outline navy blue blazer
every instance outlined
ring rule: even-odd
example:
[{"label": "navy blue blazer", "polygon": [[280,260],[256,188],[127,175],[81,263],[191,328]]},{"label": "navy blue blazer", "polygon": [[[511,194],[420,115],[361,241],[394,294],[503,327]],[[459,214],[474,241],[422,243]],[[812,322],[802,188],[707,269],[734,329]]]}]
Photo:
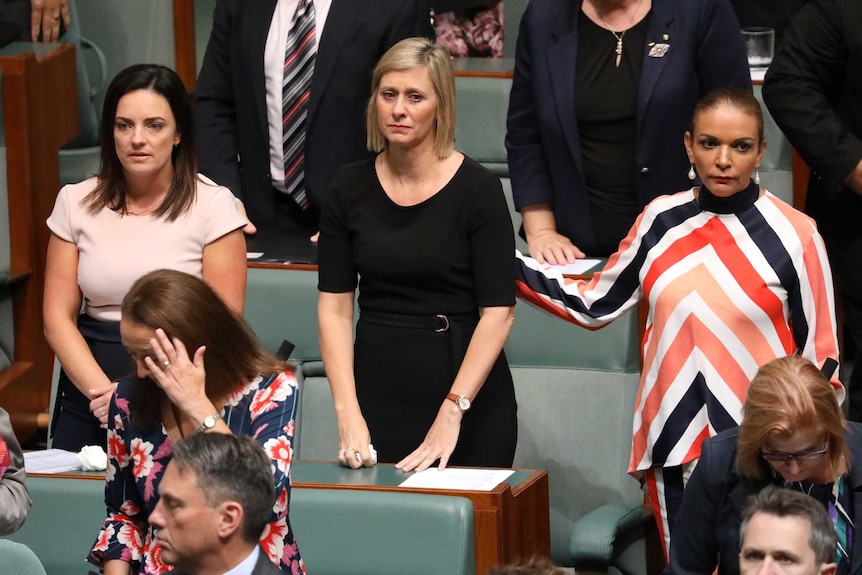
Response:
[{"label": "navy blue blazer", "polygon": [[[779,485],[784,484],[780,477],[770,481],[755,480],[737,475],[735,465],[738,427],[721,433],[703,442],[700,459],[686,486],[683,502],[675,524],[672,528],[669,564],[666,571],[669,575],[707,575],[713,572],[718,557],[719,575],[739,575],[739,531],[748,497],[755,494],[771,483]],[[862,515],[862,423],[849,422],[846,437],[851,455],[851,467],[848,479],[852,502],[852,517],[857,526]],[[862,564],[862,541],[857,528],[851,554],[851,574],[860,575]]]},{"label": "navy blue blazer", "polygon": [[[517,43],[515,70],[509,105],[506,144],[515,205],[518,209],[532,204],[551,204],[555,215],[557,230],[589,255],[595,244],[591,212],[583,175],[581,146],[577,126],[575,94],[578,39],[577,26],[582,2],[569,0],[531,0],[522,19]],[[643,206],[656,197],[686,189],[690,184],[686,176],[689,166],[683,142],[696,102],[714,88],[732,86],[752,90],[744,43],[732,7],[727,0],[652,0],[652,7],[648,16],[647,45],[639,84],[636,115],[637,127],[636,166],[620,169],[637,169],[638,202]],[[665,44],[669,47],[663,56],[649,55],[652,44]]]},{"label": "navy blue blazer", "polygon": [[[270,171],[269,143],[263,59],[266,40],[277,0],[218,0],[213,14],[213,27],[196,86],[195,127],[201,172],[219,184],[227,187],[244,202],[249,218],[259,227],[274,226],[276,214]],[[387,49],[402,39],[413,36],[433,37],[429,16],[429,0],[333,0],[318,47],[313,76],[306,129],[305,184],[309,199],[315,206],[339,166],[370,155],[366,148],[365,118],[373,68]]]}]

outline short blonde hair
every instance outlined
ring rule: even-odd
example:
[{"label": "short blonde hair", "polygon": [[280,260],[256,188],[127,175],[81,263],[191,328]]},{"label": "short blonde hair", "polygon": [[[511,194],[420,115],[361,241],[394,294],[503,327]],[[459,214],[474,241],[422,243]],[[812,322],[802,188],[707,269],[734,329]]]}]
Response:
[{"label": "short blonde hair", "polygon": [[383,76],[391,72],[425,67],[428,71],[437,99],[435,123],[435,151],[438,158],[442,159],[450,156],[454,148],[456,113],[454,75],[448,51],[442,46],[422,37],[404,39],[393,46],[383,55],[373,72],[370,97],[367,109],[367,147],[369,151],[378,152],[388,149],[388,142],[380,128],[376,105],[376,100]]},{"label": "short blonde hair", "polygon": [[826,457],[832,474],[837,476],[843,458],[849,471],[851,461],[844,434],[846,426],[846,421],[831,384],[816,365],[798,355],[776,358],[760,368],[749,386],[738,435],[736,466],[740,475],[762,479],[765,468],[760,454],[764,442],[773,437],[791,435],[801,428],[815,429],[825,434],[829,448]]}]

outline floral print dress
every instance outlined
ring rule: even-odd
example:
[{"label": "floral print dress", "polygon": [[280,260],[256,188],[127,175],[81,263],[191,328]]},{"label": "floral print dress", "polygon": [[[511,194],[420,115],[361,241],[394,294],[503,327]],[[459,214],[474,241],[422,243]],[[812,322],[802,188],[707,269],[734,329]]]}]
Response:
[{"label": "floral print dress", "polygon": [[[155,575],[171,570],[161,560],[161,549],[148,522],[149,513],[154,509],[159,499],[158,486],[172,455],[171,442],[162,424],[149,431],[136,430],[130,418],[131,379],[119,383],[110,405],[105,496],[108,515],[88,559],[97,566],[110,559],[118,559],[129,562],[140,574]],[[285,572],[297,575],[306,573],[289,522],[288,514],[294,421],[298,398],[296,379],[292,373],[282,372],[241,384],[235,389],[221,415],[234,434],[251,436],[257,439],[272,460],[277,495],[271,520],[261,537],[261,549]]]}]

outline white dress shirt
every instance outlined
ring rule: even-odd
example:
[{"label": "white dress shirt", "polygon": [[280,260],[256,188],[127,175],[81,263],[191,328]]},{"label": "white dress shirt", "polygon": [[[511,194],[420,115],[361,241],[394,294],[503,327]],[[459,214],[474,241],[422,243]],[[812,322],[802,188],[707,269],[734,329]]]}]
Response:
[{"label": "white dress shirt", "polygon": [[[282,122],[283,115],[282,104],[282,92],[286,46],[290,26],[298,5],[298,0],[278,0],[273,16],[265,45],[264,59],[267,117],[269,129],[270,172],[273,183],[276,187],[283,186],[284,174],[282,137],[283,133]],[[332,0],[313,0],[315,12],[315,42],[318,47]]]}]

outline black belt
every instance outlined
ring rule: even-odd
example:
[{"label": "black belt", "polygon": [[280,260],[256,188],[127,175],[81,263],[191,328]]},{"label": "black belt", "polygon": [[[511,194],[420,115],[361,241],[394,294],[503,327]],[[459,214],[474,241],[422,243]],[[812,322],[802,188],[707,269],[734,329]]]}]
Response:
[{"label": "black belt", "polygon": [[452,314],[414,315],[400,314],[367,310],[363,310],[360,314],[360,321],[378,325],[393,327],[432,330],[436,332],[449,334],[451,354],[451,377],[453,381],[461,364],[465,350],[464,341],[464,330],[475,327],[479,320],[478,314]]}]

